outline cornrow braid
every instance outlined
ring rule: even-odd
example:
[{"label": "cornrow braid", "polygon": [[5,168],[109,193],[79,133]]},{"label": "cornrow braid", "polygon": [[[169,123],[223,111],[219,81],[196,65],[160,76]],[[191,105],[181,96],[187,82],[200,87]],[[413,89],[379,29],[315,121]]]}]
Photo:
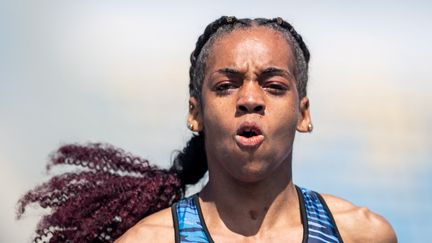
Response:
[{"label": "cornrow braid", "polygon": [[293,26],[278,16],[277,18],[270,19],[260,18],[254,19],[258,26],[264,26],[269,27],[283,34],[291,46],[293,53],[294,51],[295,65],[294,75],[297,82],[297,90],[300,98],[306,97],[307,93],[308,71],[308,65],[310,58],[310,53],[301,35],[297,33]]},{"label": "cornrow braid", "polygon": [[206,27],[204,33],[197,39],[195,50],[191,53],[190,58],[191,65],[189,71],[190,82],[189,85],[190,95],[193,97],[200,98],[201,94],[200,88],[192,80],[197,80],[197,75],[196,68],[198,59],[201,52],[204,46],[209,40],[217,31],[221,27],[227,25],[232,25],[237,22],[237,18],[230,16],[223,16],[211,23]]},{"label": "cornrow braid", "polygon": [[297,32],[292,25],[287,22],[281,18],[279,17],[272,19],[272,21],[277,23],[278,25],[287,30],[288,30],[295,39],[297,43],[300,47],[304,56],[306,62],[308,63],[310,59],[310,53],[306,45],[303,40],[302,36],[299,34]]}]

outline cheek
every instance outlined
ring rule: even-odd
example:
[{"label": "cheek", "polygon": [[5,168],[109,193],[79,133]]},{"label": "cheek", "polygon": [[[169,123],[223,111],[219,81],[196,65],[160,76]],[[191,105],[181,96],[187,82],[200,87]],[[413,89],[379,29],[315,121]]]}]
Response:
[{"label": "cheek", "polygon": [[276,138],[278,137],[282,137],[282,139],[292,139],[294,136],[296,131],[297,123],[299,115],[299,111],[296,107],[295,102],[291,103],[286,103],[280,107],[285,107],[285,108],[274,110],[273,119],[274,117],[274,122],[271,123],[271,127],[273,127],[273,134]]},{"label": "cheek", "polygon": [[205,102],[203,113],[203,126],[205,131],[210,133],[212,133],[208,135],[218,134],[224,131],[231,129],[231,126],[233,126],[233,120],[229,118],[233,118],[235,112],[235,108],[232,108],[232,106],[229,102],[224,100],[212,99],[211,101]]}]

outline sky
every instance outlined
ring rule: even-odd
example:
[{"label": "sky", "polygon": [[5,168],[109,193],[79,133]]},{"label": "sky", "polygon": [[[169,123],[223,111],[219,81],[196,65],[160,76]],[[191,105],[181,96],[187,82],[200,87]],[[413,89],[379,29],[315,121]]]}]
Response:
[{"label": "sky", "polygon": [[61,145],[67,143],[106,142],[148,159],[153,163],[165,167],[169,166],[174,151],[182,148],[191,135],[186,129],[187,95],[189,56],[197,39],[208,23],[222,15],[234,15],[238,17],[282,17],[291,23],[303,37],[311,52],[310,77],[308,90],[314,127],[313,134],[297,134],[294,151],[294,183],[317,191],[340,196],[358,205],[365,206],[387,218],[395,229],[400,242],[424,242],[432,225],[432,146],[431,132],[428,126],[432,121],[430,109],[432,84],[428,68],[432,55],[432,33],[430,29],[432,4],[427,1],[222,1],[215,2],[193,1],[101,1],[8,0],[0,2],[0,172],[2,199],[0,203],[0,242],[29,242],[40,213],[36,208],[19,221],[14,220],[16,200],[28,190],[49,178],[45,171],[48,155]]}]

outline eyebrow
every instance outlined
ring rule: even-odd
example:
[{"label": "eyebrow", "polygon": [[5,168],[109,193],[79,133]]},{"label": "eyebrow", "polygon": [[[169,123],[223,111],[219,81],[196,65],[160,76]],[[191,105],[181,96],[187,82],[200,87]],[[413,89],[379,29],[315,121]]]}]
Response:
[{"label": "eyebrow", "polygon": [[245,75],[241,72],[235,69],[231,68],[222,68],[218,70],[217,69],[217,73],[219,73],[227,75],[229,75],[241,76]]},{"label": "eyebrow", "polygon": [[261,73],[261,75],[270,76],[282,76],[291,79],[295,78],[294,77],[289,71],[283,69],[272,67],[271,67],[264,69]]},{"label": "eyebrow", "polygon": [[[265,69],[258,75],[261,76],[281,76],[285,77],[289,79],[293,79],[295,77],[289,71],[282,69],[274,67],[269,67]],[[222,68],[216,71],[218,73],[226,75],[239,76],[244,76],[244,74],[238,70],[231,68]]]}]

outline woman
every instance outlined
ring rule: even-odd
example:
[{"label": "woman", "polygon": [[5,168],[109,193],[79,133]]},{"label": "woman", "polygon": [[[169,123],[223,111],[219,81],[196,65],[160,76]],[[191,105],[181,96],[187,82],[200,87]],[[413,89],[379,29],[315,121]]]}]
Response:
[{"label": "woman", "polygon": [[[194,135],[183,151],[177,156],[171,169],[167,171],[150,167],[146,161],[126,155],[117,149],[100,145],[90,145],[86,147],[71,145],[63,147],[53,157],[53,164],[70,163],[88,167],[94,171],[55,177],[51,181],[25,196],[22,202],[21,213],[30,201],[54,208],[54,213],[44,219],[39,227],[39,236],[53,234],[51,240],[92,241],[111,241],[139,219],[144,218],[115,241],[118,242],[253,242],[396,242],[396,237],[390,225],[381,217],[364,208],[359,208],[344,200],[330,195],[321,195],[307,189],[296,187],[292,180],[292,151],[295,132],[312,132],[309,102],[306,93],[309,52],[301,37],[292,26],[280,18],[272,19],[237,19],[233,17],[221,17],[209,25],[199,38],[196,47],[191,56],[188,128],[199,135]],[[195,184],[209,168],[209,181],[199,194],[183,199],[185,185]]]}]

